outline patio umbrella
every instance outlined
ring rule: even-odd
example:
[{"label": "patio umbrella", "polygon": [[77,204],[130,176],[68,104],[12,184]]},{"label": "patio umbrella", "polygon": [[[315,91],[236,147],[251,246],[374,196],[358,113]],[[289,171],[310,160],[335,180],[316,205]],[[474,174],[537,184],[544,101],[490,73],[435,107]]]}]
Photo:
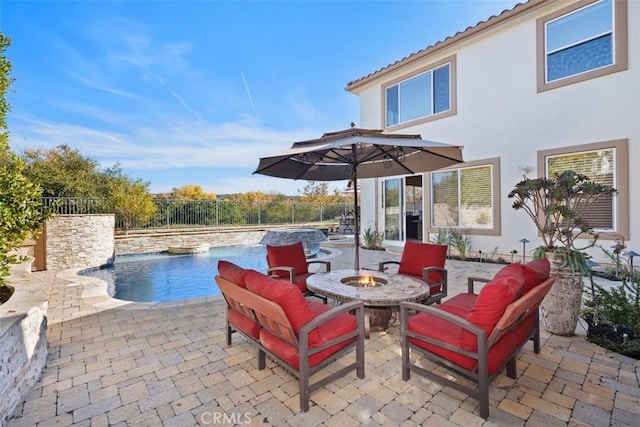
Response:
[{"label": "patio umbrella", "polygon": [[324,134],[321,138],[293,143],[291,148],[280,153],[260,159],[259,164],[254,173],[283,178],[313,181],[328,181],[351,180],[354,188],[355,256],[354,268],[359,270],[359,222],[357,192],[357,180],[363,178],[373,178],[398,175],[410,175],[438,169],[462,162],[462,147],[422,139],[420,135],[412,134],[387,134],[377,129],[363,129],[353,127],[349,129]]}]

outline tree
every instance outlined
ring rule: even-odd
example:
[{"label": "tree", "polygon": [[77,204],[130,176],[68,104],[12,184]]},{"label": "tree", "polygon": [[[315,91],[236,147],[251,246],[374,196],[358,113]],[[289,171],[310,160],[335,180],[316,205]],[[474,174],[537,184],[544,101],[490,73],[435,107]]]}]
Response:
[{"label": "tree", "polygon": [[325,182],[309,181],[302,191],[302,196],[298,197],[298,201],[303,202],[332,203],[339,203],[347,201],[346,197],[338,192],[337,190],[332,194],[329,193],[329,183]]},{"label": "tree", "polygon": [[116,221],[121,222],[125,233],[136,223],[143,223],[149,220],[156,211],[156,206],[151,195],[148,191],[149,184],[138,180],[133,180],[123,175],[110,183],[109,188],[109,195],[111,206],[116,216]]},{"label": "tree", "polygon": [[5,95],[14,79],[9,77],[12,65],[4,53],[11,41],[0,32],[0,286],[4,285],[12,264],[19,262],[19,257],[13,252],[31,235],[36,233],[43,221],[47,219],[50,214],[44,211],[40,202],[41,192],[40,188],[32,183],[24,174],[25,161],[11,151],[8,143],[9,133],[6,121],[6,114],[11,108],[5,97]]},{"label": "tree", "polygon": [[206,193],[201,186],[194,184],[187,184],[180,187],[173,187],[170,194],[170,198],[180,199],[199,200],[205,200],[216,199],[217,195],[214,193]]},{"label": "tree", "polygon": [[108,189],[108,183],[112,178],[116,178],[122,175],[118,166],[101,171],[96,160],[82,155],[78,149],[63,144],[51,149],[24,149],[23,154],[26,161],[26,168],[25,172],[30,179],[41,186],[44,197],[104,197]]}]

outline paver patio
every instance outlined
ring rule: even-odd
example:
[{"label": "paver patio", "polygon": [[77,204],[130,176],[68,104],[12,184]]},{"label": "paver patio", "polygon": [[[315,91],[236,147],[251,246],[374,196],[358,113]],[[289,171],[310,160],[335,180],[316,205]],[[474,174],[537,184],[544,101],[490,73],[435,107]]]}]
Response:
[{"label": "paver patio", "polygon": [[[36,273],[52,285],[48,321],[49,360],[41,378],[7,426],[102,426],[283,425],[311,427],[316,425],[337,426],[361,425],[406,426],[481,426],[564,425],[619,426],[640,424],[640,362],[607,351],[586,341],[583,336],[561,337],[542,332],[543,351],[536,356],[529,342],[519,358],[517,381],[502,375],[491,384],[491,411],[487,422],[477,415],[477,401],[453,389],[436,384],[415,374],[406,382],[401,380],[399,334],[397,325],[384,332],[374,332],[366,343],[366,378],[361,380],[350,374],[312,394],[309,413],[299,412],[296,380],[271,360],[262,372],[256,369],[255,349],[235,334],[233,346],[226,346],[224,328],[224,301],[218,297],[171,304],[119,304],[104,295],[94,280],[75,276],[73,271]],[[465,291],[468,275],[491,277],[502,265],[448,260],[450,295]],[[361,265],[375,268],[377,261],[398,258],[385,252],[362,250]],[[333,269],[353,267],[353,248],[343,247],[341,256],[331,259]],[[431,369],[443,369],[423,359],[422,364]]]}]

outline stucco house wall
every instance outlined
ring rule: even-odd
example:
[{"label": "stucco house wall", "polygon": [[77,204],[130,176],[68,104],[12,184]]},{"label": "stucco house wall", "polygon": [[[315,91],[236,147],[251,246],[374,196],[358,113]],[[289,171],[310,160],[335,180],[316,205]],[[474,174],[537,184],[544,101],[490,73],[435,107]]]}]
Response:
[{"label": "stucco house wall", "polygon": [[[506,195],[525,174],[532,179],[545,173],[538,170],[538,151],[615,140],[628,140],[628,159],[618,158],[617,162],[628,162],[628,182],[618,182],[616,186],[628,192],[628,229],[622,228],[630,248],[640,248],[640,225],[636,219],[640,217],[640,196],[631,189],[640,179],[640,16],[640,1],[627,1],[628,65],[627,70],[538,93],[536,77],[536,20],[572,2],[535,2],[535,7],[472,34],[446,46],[416,60],[378,71],[379,76],[367,77],[348,90],[357,95],[360,102],[360,128],[383,128],[384,85],[448,57],[455,56],[455,83],[457,106],[456,114],[417,125],[391,128],[394,133],[420,133],[423,138],[463,146],[465,162],[499,157],[500,234],[494,236],[472,235],[474,250],[490,251],[498,247],[502,254],[521,247],[519,239],[528,238],[534,247],[541,243],[531,222],[524,213],[514,211]],[[383,222],[378,189],[381,180],[361,180],[363,225]],[[428,192],[428,174],[424,174],[423,191]],[[423,212],[429,212],[428,199],[425,193]],[[401,58],[408,52],[398,52]],[[429,240],[426,232],[422,239]],[[608,247],[611,243],[604,242],[603,246]],[[594,251],[596,257],[602,252]]]}]

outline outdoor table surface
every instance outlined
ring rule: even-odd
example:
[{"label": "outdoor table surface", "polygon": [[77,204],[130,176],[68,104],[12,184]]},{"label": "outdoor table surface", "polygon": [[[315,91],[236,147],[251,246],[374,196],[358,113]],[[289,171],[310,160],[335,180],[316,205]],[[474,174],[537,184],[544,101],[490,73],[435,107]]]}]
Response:
[{"label": "outdoor table surface", "polygon": [[[326,296],[342,302],[359,301],[363,302],[365,306],[396,306],[403,302],[413,302],[425,300],[429,295],[429,287],[424,281],[408,276],[363,269],[357,270],[352,269],[348,270],[336,270],[328,272],[315,273],[307,278],[307,288],[314,293]],[[371,276],[387,280],[386,284],[370,287],[361,287],[349,285],[342,282],[343,279],[357,276]]]}]

